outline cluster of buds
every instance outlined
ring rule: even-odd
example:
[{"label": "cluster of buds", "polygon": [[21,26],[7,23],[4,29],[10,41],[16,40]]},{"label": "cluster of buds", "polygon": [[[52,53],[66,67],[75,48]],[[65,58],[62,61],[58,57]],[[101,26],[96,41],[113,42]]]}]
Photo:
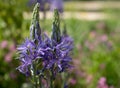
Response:
[{"label": "cluster of buds", "polygon": [[[61,34],[60,29],[60,20],[59,13],[57,9],[54,10],[54,19],[52,27],[52,34],[50,38],[45,34],[42,33],[41,30],[39,23],[39,7],[40,7],[39,3],[37,3],[34,8],[33,12],[33,16],[30,28],[30,37],[26,39],[24,43],[17,48],[17,49],[19,53],[19,57],[18,57],[22,64],[17,68],[19,71],[27,76],[31,77],[33,81],[34,87],[35,88],[43,88],[42,81],[45,77],[46,80],[49,78],[50,78],[49,87],[49,88],[53,88],[54,87],[53,83],[56,78],[57,74],[60,73],[65,72],[70,68],[72,67],[70,63],[71,63],[72,60],[70,56],[71,52],[73,48],[73,42],[72,38],[69,37],[66,33],[66,32],[63,34]],[[47,77],[48,74],[50,74],[49,76],[47,79]],[[47,75],[46,73],[47,71]]]}]

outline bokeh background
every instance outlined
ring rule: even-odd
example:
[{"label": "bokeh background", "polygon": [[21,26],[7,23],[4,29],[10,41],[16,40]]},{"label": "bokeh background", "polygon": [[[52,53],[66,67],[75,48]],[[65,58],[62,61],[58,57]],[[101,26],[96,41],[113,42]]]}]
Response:
[{"label": "bokeh background", "polygon": [[[74,40],[73,61],[72,65],[73,63],[74,68],[69,72],[69,76],[67,82],[69,84],[69,88],[120,88],[120,16],[120,1],[118,0],[117,1],[113,0],[99,0],[95,1],[91,0],[64,0],[62,3],[63,9],[60,9],[61,15],[61,30],[65,28],[65,26],[68,32],[68,33]],[[32,1],[26,0],[0,0],[0,88],[31,88],[29,87],[30,85],[28,80],[23,74],[19,73],[16,69],[16,67],[18,67],[20,63],[19,62],[16,58],[17,57],[16,50],[17,45],[21,44],[24,39],[25,38],[29,36],[29,28],[31,19],[31,15],[34,3]],[[41,27],[43,32],[45,32],[49,35],[52,28],[52,22],[53,14],[51,8],[51,7],[48,2],[45,6],[45,11],[41,8],[40,15],[40,21]],[[58,1],[60,0],[55,0]]]}]

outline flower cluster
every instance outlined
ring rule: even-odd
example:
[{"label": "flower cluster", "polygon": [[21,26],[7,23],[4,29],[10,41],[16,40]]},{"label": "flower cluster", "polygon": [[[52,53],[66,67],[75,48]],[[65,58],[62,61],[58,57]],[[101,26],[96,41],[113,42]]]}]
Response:
[{"label": "flower cluster", "polygon": [[21,72],[26,75],[32,76],[34,74],[39,74],[39,73],[41,70],[43,74],[45,70],[51,71],[53,76],[55,76],[57,73],[66,71],[69,68],[71,68],[71,66],[70,64],[72,59],[71,59],[70,55],[73,48],[73,42],[72,38],[69,37],[66,33],[61,35],[60,30],[60,23],[59,14],[57,10],[54,10],[54,19],[52,29],[52,34],[50,39],[46,34],[43,34],[41,33],[41,29],[39,23],[39,3],[37,3],[34,9],[33,14],[33,18],[31,23],[30,32],[30,38],[27,38],[24,43],[17,48],[17,49],[19,53],[20,54],[19,59],[21,62],[22,63],[17,69]]},{"label": "flower cluster", "polygon": [[[72,39],[68,38],[70,37],[62,38],[60,43],[58,45],[54,40],[54,45],[53,43],[51,39],[50,39],[45,35],[43,40],[41,41],[39,40],[37,45],[34,40],[26,39],[24,43],[17,48],[20,54],[20,57],[19,58],[22,63],[22,65],[18,67],[19,71],[26,74],[26,76],[29,72],[30,74],[29,69],[30,65],[32,65],[34,60],[41,59],[43,62],[45,67],[43,68],[46,69],[50,69],[54,71],[58,71],[60,72],[65,70],[65,69],[70,67],[69,62],[71,62],[71,57],[69,56],[70,52],[72,49]],[[55,67],[56,69],[56,70],[54,69]]]},{"label": "flower cluster", "polygon": [[[49,37],[45,34],[42,33],[41,30],[39,23],[39,3],[37,3],[34,8],[33,12],[32,23],[31,21],[30,32],[30,37],[25,40],[23,44],[19,45],[17,49],[19,54],[19,57],[18,57],[21,63],[21,65],[17,68],[19,71],[27,76],[30,76],[32,79],[34,83],[35,88],[42,88],[42,79],[44,79],[46,77],[50,79],[49,85],[47,85],[51,87],[49,88],[53,88],[53,82],[56,77],[57,74],[63,72],[64,72],[68,69],[72,67],[70,63],[71,63],[72,60],[70,56],[71,52],[73,48],[73,42],[72,38],[70,38],[67,34],[66,30],[64,30],[63,34],[61,34],[60,29],[60,22],[59,13],[57,9],[54,10],[54,19],[52,27],[52,33],[51,37]],[[46,71],[48,75],[49,73],[49,76],[46,75]]]}]

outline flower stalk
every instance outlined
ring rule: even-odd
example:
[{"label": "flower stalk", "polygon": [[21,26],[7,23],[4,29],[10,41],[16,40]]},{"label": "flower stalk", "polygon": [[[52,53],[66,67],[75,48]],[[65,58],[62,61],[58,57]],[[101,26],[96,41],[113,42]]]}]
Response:
[{"label": "flower stalk", "polygon": [[[48,85],[50,88],[54,88],[55,86],[55,81],[57,74],[64,72],[68,69],[72,67],[71,66],[70,64],[72,60],[71,61],[70,52],[72,51],[73,45],[73,40],[68,36],[63,36],[66,34],[61,35],[60,28],[60,20],[59,13],[57,9],[54,10],[54,18],[52,26],[52,34],[50,39],[46,34],[42,35],[41,33],[41,29],[39,23],[39,10],[40,4],[38,3],[36,3],[35,7],[34,7],[31,24],[30,29],[30,35],[29,39],[26,39],[24,43],[20,45],[17,49],[20,55],[19,54],[19,59],[22,63],[17,69],[22,73],[26,75],[27,76],[31,77],[33,81],[34,88],[43,88],[45,84],[42,81],[43,78],[46,77],[45,81],[49,83]],[[48,81],[49,79],[49,82]],[[65,83],[65,80],[64,81]]]},{"label": "flower stalk", "polygon": [[[39,23],[39,11],[40,5],[41,4],[37,3],[36,4],[33,11],[31,24],[30,29],[30,38],[31,40],[35,40],[35,44],[36,42],[36,40],[39,39],[40,34],[41,36],[41,31]],[[37,74],[37,68],[35,63],[34,62],[32,66],[33,68],[33,76],[32,74],[34,82],[34,86],[35,88],[39,88],[40,85],[40,88],[42,88],[42,82],[41,84],[42,80],[41,82],[42,79],[40,75],[40,78]],[[37,1],[36,0],[36,2],[37,2]]]}]

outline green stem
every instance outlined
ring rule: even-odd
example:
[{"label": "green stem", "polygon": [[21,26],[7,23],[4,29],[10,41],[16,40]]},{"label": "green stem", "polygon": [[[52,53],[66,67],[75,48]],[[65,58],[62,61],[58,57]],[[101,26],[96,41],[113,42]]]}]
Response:
[{"label": "green stem", "polygon": [[40,88],[42,88],[42,78],[40,74],[39,80],[39,84]]},{"label": "green stem", "polygon": [[62,80],[62,88],[64,88],[65,83],[66,81],[65,77],[65,73],[63,73],[61,74]]},{"label": "green stem", "polygon": [[51,76],[50,84],[50,88],[53,88],[53,81]]},{"label": "green stem", "polygon": [[33,78],[34,82],[34,88],[37,88],[37,83],[36,70],[35,65],[33,65],[33,74],[34,80]]},{"label": "green stem", "polygon": [[54,88],[53,85],[53,80],[54,82],[53,77],[53,72],[51,70],[50,81],[50,88]]}]

